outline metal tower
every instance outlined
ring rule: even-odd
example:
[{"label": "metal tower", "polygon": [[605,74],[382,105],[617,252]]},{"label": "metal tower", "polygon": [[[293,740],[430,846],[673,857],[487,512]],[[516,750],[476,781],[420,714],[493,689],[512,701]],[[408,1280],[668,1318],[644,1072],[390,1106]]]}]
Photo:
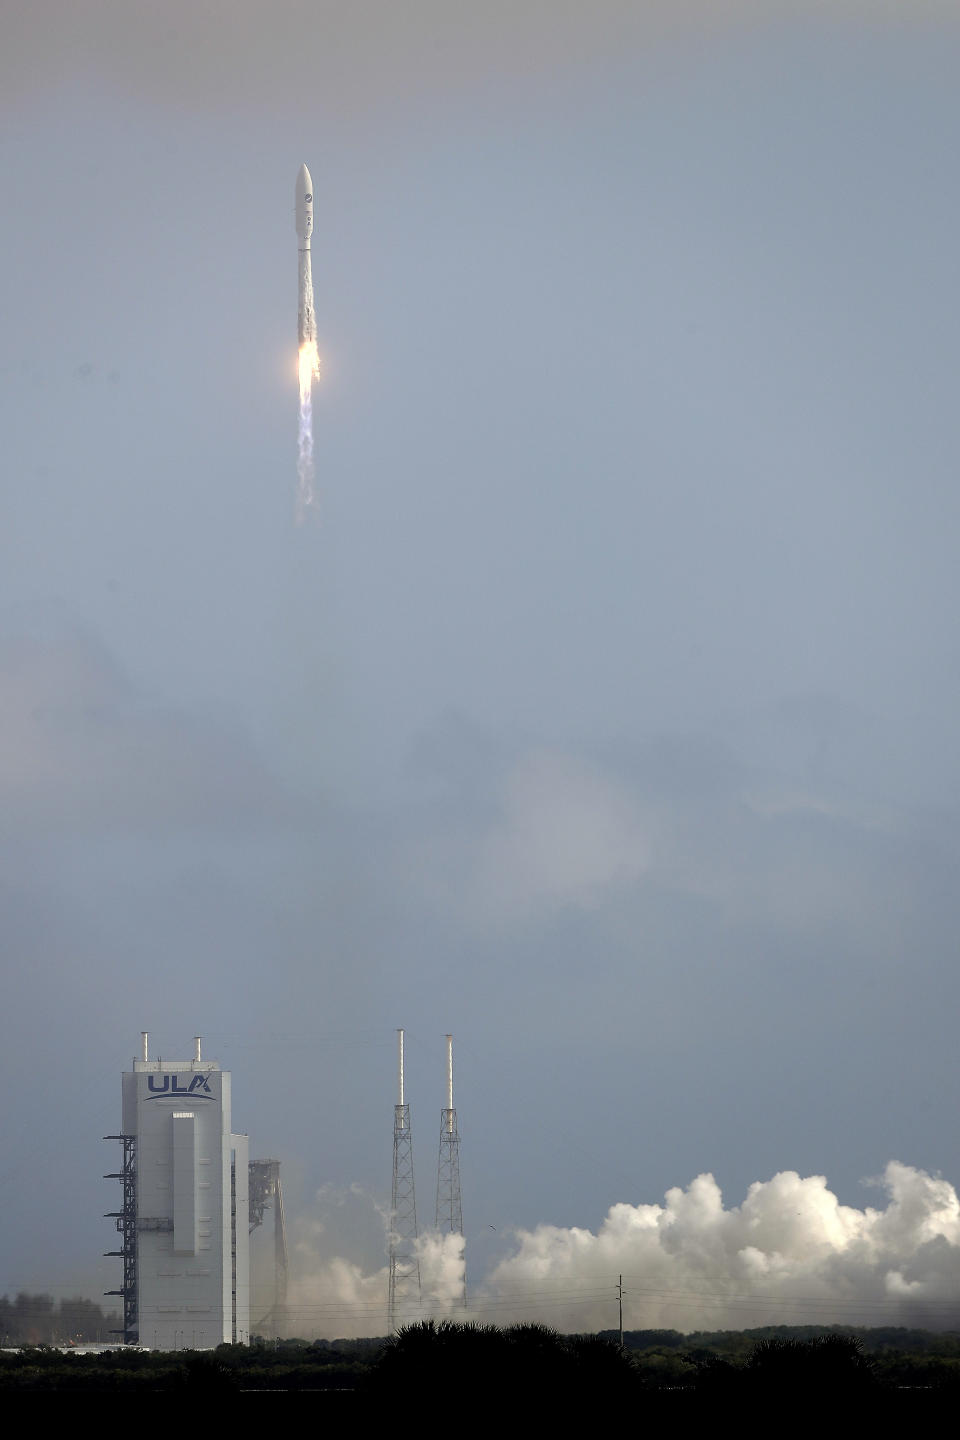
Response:
[{"label": "metal tower", "polygon": [[115,1218],[117,1232],[122,1236],[120,1251],[104,1252],[107,1256],[121,1257],[123,1262],[122,1288],[105,1292],[105,1295],[121,1295],[123,1301],[123,1344],[136,1344],[138,1340],[137,1225],[137,1210],[136,1135],[120,1134],[103,1137],[122,1142],[122,1171],[109,1173],[104,1178],[119,1179],[122,1183],[122,1209],[118,1212],[107,1212],[106,1218]]},{"label": "metal tower", "polygon": [[410,1109],[404,1098],[404,1030],[398,1029],[398,1102],[394,1108],[393,1165],[389,1260],[388,1327],[392,1334],[412,1307],[419,1307],[421,1299],[420,1267],[416,1252],[417,1228]]},{"label": "metal tower", "polygon": [[[456,1112],[453,1103],[452,1035],[447,1034],[447,1106],[442,1110],[437,1179],[435,1225],[439,1233],[463,1236],[462,1209],[459,1162],[460,1140]],[[464,1265],[462,1288],[459,1304],[466,1306],[466,1274]]]},{"label": "metal tower", "polygon": [[273,1338],[281,1338],[286,1324],[286,1310],[288,1271],[288,1262],[283,1199],[279,1160],[253,1160],[249,1164],[249,1229],[250,1233],[263,1224],[266,1208],[273,1207],[273,1257],[274,1281],[273,1304],[256,1327],[261,1333],[268,1328],[273,1331]]}]

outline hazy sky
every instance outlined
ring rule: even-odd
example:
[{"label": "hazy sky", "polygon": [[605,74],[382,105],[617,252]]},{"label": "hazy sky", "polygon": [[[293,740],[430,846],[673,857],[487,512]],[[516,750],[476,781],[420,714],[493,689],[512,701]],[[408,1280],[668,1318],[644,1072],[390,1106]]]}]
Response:
[{"label": "hazy sky", "polygon": [[[566,0],[148,4],[8,0],[0,26],[0,393],[3,445],[0,545],[0,892],[3,914],[2,1071],[6,1095],[0,1287],[108,1289],[119,1282],[108,1223],[120,1076],[144,1027],[162,1055],[185,1055],[194,1032],[234,1075],[234,1120],[258,1154],[282,1158],[294,1223],[327,1225],[316,1241],[370,1269],[383,1262],[373,1203],[389,1196],[395,1026],[406,1025],[421,1218],[431,1220],[446,1030],[454,1032],[470,1274],[511,1257],[511,1226],[598,1227],[612,1204],[658,1205],[668,1189],[712,1171],[730,1205],[781,1169],[825,1176],[845,1206],[868,1203],[859,1182],[895,1160],[955,1180],[960,646],[957,612],[960,19],[952,3],[570,3]],[[324,379],[314,402],[320,523],[294,527],[296,255],[292,186],[304,160],[316,187],[314,273]]]}]

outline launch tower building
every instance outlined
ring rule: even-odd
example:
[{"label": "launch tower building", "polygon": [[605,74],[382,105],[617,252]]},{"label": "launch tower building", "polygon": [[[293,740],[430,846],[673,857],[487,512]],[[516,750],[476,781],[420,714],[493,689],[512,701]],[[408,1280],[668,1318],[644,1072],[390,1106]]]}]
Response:
[{"label": "launch tower building", "polygon": [[123,1134],[113,1137],[123,1143],[123,1169],[115,1176],[123,1182],[123,1209],[113,1213],[122,1242],[123,1271],[123,1294],[125,1341],[163,1350],[212,1348],[221,1343],[249,1340],[248,1138],[231,1132],[231,1076],[215,1062],[203,1061],[198,1037],[193,1060],[150,1060],[144,1032],[141,1057],[123,1077]]}]

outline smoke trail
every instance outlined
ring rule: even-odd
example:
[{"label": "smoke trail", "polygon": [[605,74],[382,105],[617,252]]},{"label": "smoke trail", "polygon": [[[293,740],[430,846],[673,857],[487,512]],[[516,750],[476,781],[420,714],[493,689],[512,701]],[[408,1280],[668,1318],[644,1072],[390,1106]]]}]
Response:
[{"label": "smoke trail", "polygon": [[312,275],[311,242],[313,227],[313,183],[305,163],[298,174],[295,192],[296,202],[296,226],[298,238],[298,294],[299,394],[298,481],[296,511],[297,524],[303,524],[308,511],[316,504],[314,472],[312,416],[312,387],[314,380],[319,378],[319,361]]},{"label": "smoke trail", "polygon": [[[312,387],[314,380],[319,379],[319,358],[316,341],[310,339],[301,344],[299,351],[299,410],[296,517],[298,525],[304,523],[307,514],[316,504],[312,415]],[[312,286],[309,299],[311,314],[313,306]]]}]

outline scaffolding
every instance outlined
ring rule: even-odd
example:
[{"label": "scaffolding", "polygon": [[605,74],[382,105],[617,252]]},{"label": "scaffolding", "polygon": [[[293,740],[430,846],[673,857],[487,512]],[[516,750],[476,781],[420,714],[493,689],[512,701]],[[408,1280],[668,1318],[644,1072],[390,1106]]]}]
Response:
[{"label": "scaffolding", "polygon": [[107,1136],[103,1138],[122,1142],[122,1158],[121,1171],[108,1174],[103,1178],[118,1179],[122,1184],[122,1209],[117,1212],[106,1212],[105,1218],[115,1218],[117,1232],[122,1236],[121,1249],[103,1253],[109,1257],[121,1257],[124,1265],[121,1289],[104,1292],[105,1295],[120,1295],[123,1300],[123,1329],[112,1332],[123,1336],[123,1344],[136,1344],[139,1339],[137,1245],[137,1203],[136,1136],[128,1134]]},{"label": "scaffolding", "polygon": [[404,1031],[398,1029],[398,1102],[394,1107],[393,1165],[391,1201],[391,1222],[389,1252],[388,1331],[394,1333],[404,1317],[419,1309],[421,1301],[421,1282],[419,1260],[417,1254],[417,1227],[410,1108],[404,1098]]}]

